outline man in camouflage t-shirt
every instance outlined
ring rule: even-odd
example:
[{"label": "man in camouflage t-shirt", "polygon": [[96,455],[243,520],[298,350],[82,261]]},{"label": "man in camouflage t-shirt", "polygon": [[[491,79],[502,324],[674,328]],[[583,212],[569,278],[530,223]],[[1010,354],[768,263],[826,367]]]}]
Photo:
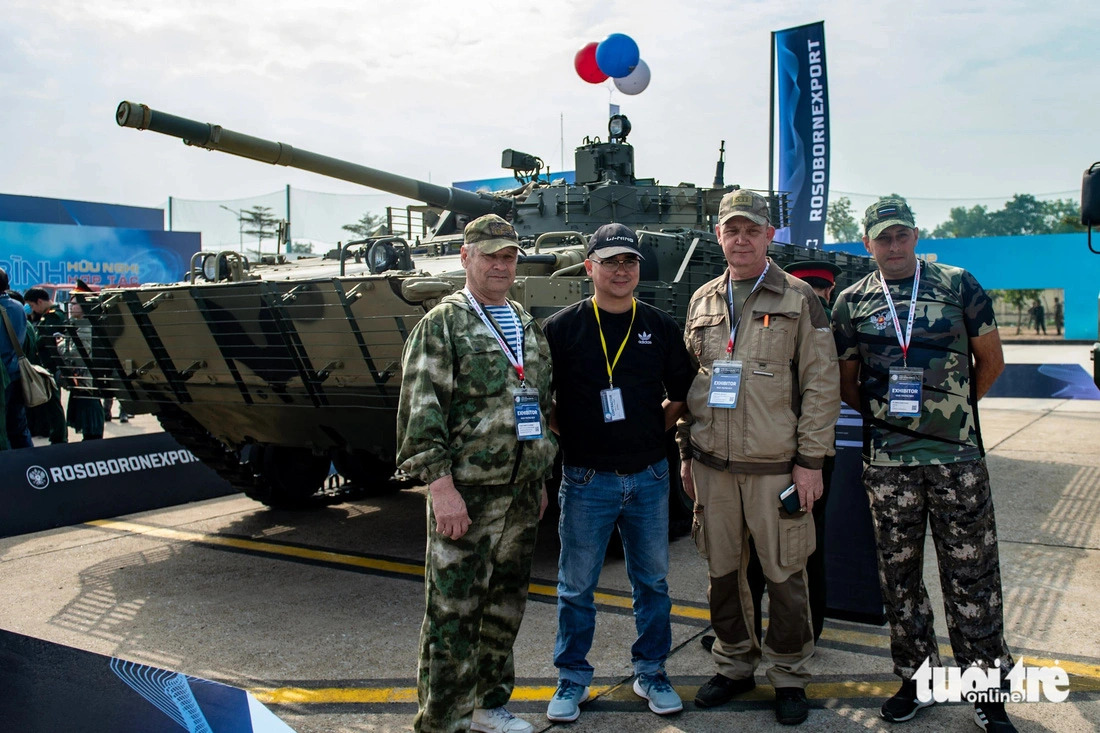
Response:
[{"label": "man in camouflage t-shirt", "polygon": [[[863,480],[870,501],[877,544],[881,587],[890,627],[894,672],[903,678],[902,688],[882,706],[881,715],[894,723],[909,719],[933,701],[918,701],[913,674],[927,658],[931,666],[940,666],[931,606],[922,578],[926,524],[930,524],[938,558],[949,636],[958,666],[994,667],[999,661],[1004,674],[1013,664],[1003,636],[1002,595],[995,521],[976,405],[1003,369],[1003,354],[990,298],[969,271],[932,262],[918,262],[915,253],[919,233],[906,201],[888,196],[870,205],[864,218],[864,244],[879,268],[839,294],[832,318],[840,366],[842,398],[864,415]],[[1002,704],[976,703],[975,720],[984,730],[1013,731]]]}]

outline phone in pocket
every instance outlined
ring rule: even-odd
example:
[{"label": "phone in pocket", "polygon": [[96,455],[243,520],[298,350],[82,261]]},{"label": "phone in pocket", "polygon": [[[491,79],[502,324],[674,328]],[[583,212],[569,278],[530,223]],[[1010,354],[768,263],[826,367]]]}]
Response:
[{"label": "phone in pocket", "polygon": [[784,510],[790,514],[796,514],[801,508],[800,499],[795,484],[792,484],[780,492],[779,497],[780,502]]}]

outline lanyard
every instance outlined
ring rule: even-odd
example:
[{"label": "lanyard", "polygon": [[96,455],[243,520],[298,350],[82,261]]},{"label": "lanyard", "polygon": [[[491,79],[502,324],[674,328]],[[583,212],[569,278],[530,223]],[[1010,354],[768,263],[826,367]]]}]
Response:
[{"label": "lanyard", "polygon": [[[729,340],[727,347],[727,355],[732,355],[734,348],[736,333],[742,316],[737,316],[736,320],[733,319],[734,313],[732,278],[732,272],[731,276],[727,283],[727,292],[730,312],[733,323]],[[770,259],[761,274],[746,299],[746,304],[749,298],[754,294],[763,281],[770,267]]]},{"label": "lanyard", "polygon": [[512,349],[472,295],[468,288],[464,288],[463,292],[471,306],[489,330],[493,334],[505,355],[515,370],[519,378],[521,387],[525,386],[523,342],[523,335],[521,325],[515,313],[509,308],[509,312],[520,338],[520,348],[518,354],[513,353]]},{"label": "lanyard", "polygon": [[915,315],[915,306],[917,298],[920,276],[920,260],[917,260],[914,276],[912,293],[904,338],[903,338],[900,324],[894,303],[881,270],[879,271],[880,281],[893,321],[897,338],[903,354],[903,365],[907,367],[907,354],[911,339]]},{"label": "lanyard", "polygon": [[606,341],[602,329],[602,325],[600,321],[599,311],[595,297],[592,297],[592,303],[600,335],[601,345],[603,349],[609,380],[609,387],[613,388],[612,373],[628,342],[636,314],[636,300],[632,298],[632,317],[626,333],[615,357],[614,361],[609,362]]}]

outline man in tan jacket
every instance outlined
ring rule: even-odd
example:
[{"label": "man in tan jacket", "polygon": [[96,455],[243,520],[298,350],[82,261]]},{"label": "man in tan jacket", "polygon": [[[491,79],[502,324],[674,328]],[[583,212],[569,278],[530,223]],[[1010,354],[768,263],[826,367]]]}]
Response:
[{"label": "man in tan jacket", "polygon": [[[753,675],[763,655],[772,663],[766,674],[776,690],[776,712],[779,723],[800,724],[809,714],[804,689],[810,675],[806,664],[814,651],[805,572],[806,559],[815,548],[812,508],[822,491],[821,468],[825,457],[833,453],[833,428],[840,411],[839,376],[830,326],[815,292],[804,282],[787,274],[766,256],[774,231],[765,197],[739,189],[721,199],[717,234],[729,267],[721,276],[699,288],[689,306],[684,339],[700,365],[688,396],[689,415],[678,426],[684,488],[696,501],[693,535],[701,554],[708,560],[711,621],[717,637],[712,650],[719,672],[701,688],[694,702],[703,708],[719,705],[755,687]],[[762,649],[752,629],[754,611],[745,572],[752,537],[768,584],[769,625]],[[780,494],[793,485],[787,511],[781,508]]]}]

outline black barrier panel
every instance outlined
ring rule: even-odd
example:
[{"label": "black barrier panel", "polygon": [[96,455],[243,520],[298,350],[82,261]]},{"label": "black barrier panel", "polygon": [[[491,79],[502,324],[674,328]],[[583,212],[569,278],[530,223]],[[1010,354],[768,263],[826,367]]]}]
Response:
[{"label": "black barrier panel", "polygon": [[0,700],[0,726],[4,731],[87,733],[178,733],[182,730],[245,733],[294,733],[290,728],[243,690],[174,672],[97,654],[0,629]]},{"label": "black barrier panel", "polygon": [[826,510],[825,532],[826,552],[826,615],[835,618],[881,625],[886,622],[878,575],[877,555],[869,504],[862,482],[862,421],[858,413],[845,408],[836,428],[837,451]]},{"label": "black barrier panel", "polygon": [[55,445],[0,452],[0,474],[3,478],[4,511],[0,515],[0,538],[159,508],[236,493],[234,488],[180,445],[167,433],[151,434]]}]

